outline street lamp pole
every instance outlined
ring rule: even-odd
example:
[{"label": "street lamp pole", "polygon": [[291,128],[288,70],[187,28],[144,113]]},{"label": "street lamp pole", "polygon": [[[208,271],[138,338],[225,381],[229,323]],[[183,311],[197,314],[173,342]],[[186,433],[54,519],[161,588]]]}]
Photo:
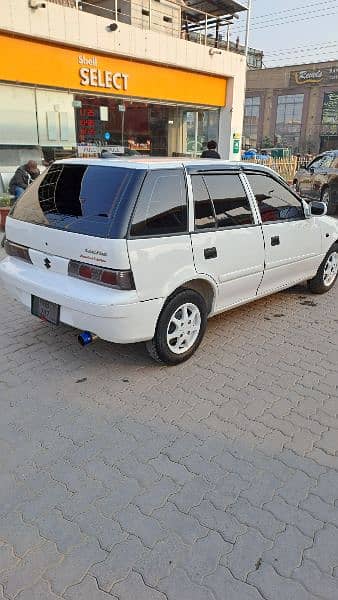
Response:
[{"label": "street lamp pole", "polygon": [[252,0],[248,0],[247,20],[246,21],[246,29],[245,48],[245,56],[247,56],[248,55],[249,41],[250,28],[251,14],[251,10]]}]

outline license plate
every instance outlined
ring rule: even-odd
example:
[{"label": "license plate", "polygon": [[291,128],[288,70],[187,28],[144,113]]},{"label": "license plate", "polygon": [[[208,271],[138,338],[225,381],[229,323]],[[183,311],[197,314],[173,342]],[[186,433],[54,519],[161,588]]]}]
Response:
[{"label": "license plate", "polygon": [[54,303],[38,297],[32,295],[31,306],[31,313],[36,316],[43,320],[51,323],[55,325],[59,325],[60,313],[60,305]]}]

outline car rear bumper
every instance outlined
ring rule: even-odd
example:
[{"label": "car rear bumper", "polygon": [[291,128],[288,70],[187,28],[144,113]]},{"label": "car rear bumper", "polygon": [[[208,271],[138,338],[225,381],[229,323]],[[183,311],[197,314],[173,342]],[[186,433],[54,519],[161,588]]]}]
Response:
[{"label": "car rear bumper", "polygon": [[87,330],[108,341],[119,343],[130,343],[149,340],[154,336],[156,323],[164,302],[163,298],[140,302],[135,291],[126,291],[116,290],[88,282],[84,282],[59,273],[43,271],[35,266],[9,256],[0,263],[0,277],[9,294],[31,310],[31,296],[35,295],[60,305],[60,321],[79,329]]}]

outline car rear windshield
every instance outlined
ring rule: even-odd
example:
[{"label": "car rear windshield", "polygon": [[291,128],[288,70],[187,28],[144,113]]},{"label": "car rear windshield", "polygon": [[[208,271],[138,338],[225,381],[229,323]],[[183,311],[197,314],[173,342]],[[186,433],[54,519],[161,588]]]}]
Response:
[{"label": "car rear windshield", "polygon": [[52,228],[99,237],[125,237],[131,212],[144,177],[144,172],[138,169],[110,166],[71,164],[58,163],[51,166],[47,172],[30,186],[16,204],[11,215],[15,219]]}]

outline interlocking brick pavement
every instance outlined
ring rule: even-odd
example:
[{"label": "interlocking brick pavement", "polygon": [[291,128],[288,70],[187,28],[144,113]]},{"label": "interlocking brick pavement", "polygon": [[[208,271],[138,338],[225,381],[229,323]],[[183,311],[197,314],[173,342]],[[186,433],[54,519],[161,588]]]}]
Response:
[{"label": "interlocking brick pavement", "polygon": [[338,589],[338,285],[325,296],[311,296],[303,285],[211,319],[203,345],[188,363],[172,368],[158,366],[149,359],[142,345],[118,346],[99,341],[83,350],[76,344],[76,332],[67,326],[51,327],[32,317],[0,288],[0,597],[9,600],[139,600],[337,600]]}]

